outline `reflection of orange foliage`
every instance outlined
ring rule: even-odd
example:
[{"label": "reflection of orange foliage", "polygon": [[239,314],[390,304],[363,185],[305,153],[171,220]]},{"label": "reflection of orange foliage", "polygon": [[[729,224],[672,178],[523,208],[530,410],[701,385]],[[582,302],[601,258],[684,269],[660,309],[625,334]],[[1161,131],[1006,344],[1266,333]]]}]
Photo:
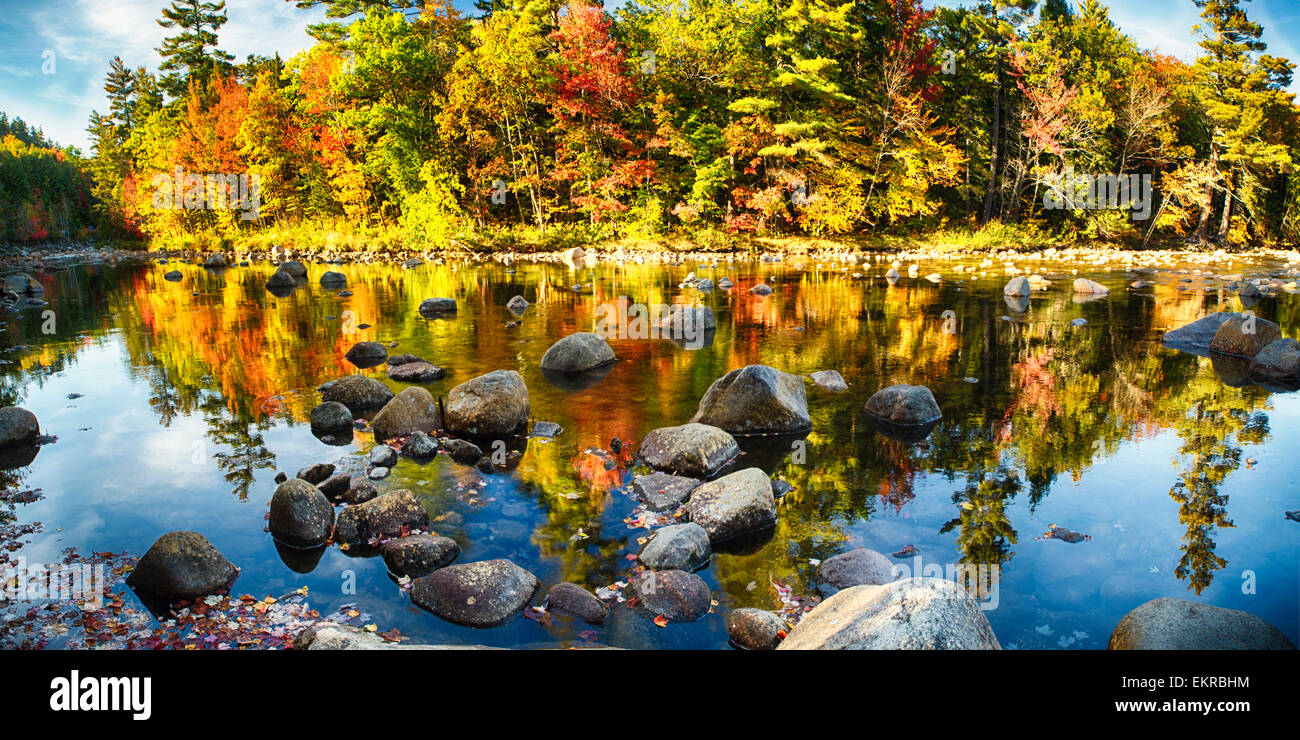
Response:
[{"label": "reflection of orange foliage", "polygon": [[[572,459],[571,464],[578,472],[581,480],[587,483],[593,492],[602,492],[622,486],[625,471],[632,458],[631,445],[625,445],[618,455],[605,456],[589,453],[582,453]],[[606,469],[606,461],[611,459],[616,463],[612,469]]]},{"label": "reflection of orange foliage", "polygon": [[913,488],[917,466],[909,451],[908,446],[898,441],[882,438],[881,449],[881,457],[888,462],[888,470],[877,486],[877,493],[885,504],[892,505],[897,513],[908,503],[916,497]]},{"label": "reflection of orange foliage", "polygon": [[1046,367],[1053,360],[1054,352],[1051,348],[1013,365],[1013,381],[1019,390],[1014,400],[1003,416],[1003,427],[999,433],[1000,441],[1006,441],[1010,439],[1012,431],[1008,422],[1016,411],[1026,411],[1035,418],[1044,421],[1061,411],[1061,405],[1055,394],[1057,381],[1055,374]]}]

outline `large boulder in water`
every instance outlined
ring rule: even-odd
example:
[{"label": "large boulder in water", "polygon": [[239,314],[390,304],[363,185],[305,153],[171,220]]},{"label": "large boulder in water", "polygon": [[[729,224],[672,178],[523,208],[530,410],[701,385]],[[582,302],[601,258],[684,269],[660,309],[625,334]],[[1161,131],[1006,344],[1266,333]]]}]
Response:
[{"label": "large boulder in water", "polygon": [[422,577],[451,563],[460,554],[460,545],[450,538],[428,533],[418,533],[412,535],[387,541],[380,546],[380,553],[389,569],[394,575],[415,578]]},{"label": "large boulder in water", "polygon": [[483,628],[499,626],[511,620],[527,606],[540,584],[539,580],[531,573],[507,560],[499,559],[446,566],[414,581],[410,593],[413,602],[447,621],[460,625]]},{"label": "large boulder in water", "polygon": [[689,572],[697,570],[708,564],[712,555],[711,543],[707,531],[697,523],[689,523],[670,525],[656,529],[649,540],[638,555],[638,562],[652,570],[680,570]]},{"label": "large boulder in water", "polygon": [[789,629],[785,619],[772,612],[751,608],[741,608],[734,611],[729,615],[727,624],[730,641],[736,646],[749,650],[770,650],[778,647],[782,639],[782,633]]},{"label": "large boulder in water", "polygon": [[581,332],[566,336],[552,345],[542,357],[540,365],[543,370],[562,373],[583,373],[609,364],[615,361],[614,352],[605,339],[597,334],[588,332]]},{"label": "large boulder in water", "polygon": [[297,287],[297,282],[291,274],[282,270],[278,270],[271,275],[266,284],[266,288],[272,290],[290,290]]},{"label": "large boulder in water", "polygon": [[916,426],[934,423],[943,417],[931,391],[926,386],[899,384],[882,389],[871,396],[864,407],[869,413],[899,426]]},{"label": "large boulder in water", "polygon": [[0,448],[31,444],[39,435],[39,424],[36,416],[29,411],[20,407],[8,406],[0,409]]},{"label": "large boulder in water", "polygon": [[371,341],[362,341],[354,344],[345,354],[345,358],[354,365],[360,368],[367,368],[376,366],[383,363],[387,358],[387,349],[382,343]]},{"label": "large boulder in water", "polygon": [[1106,295],[1110,292],[1108,288],[1090,279],[1080,277],[1075,279],[1073,283],[1073,291],[1077,294],[1082,294],[1098,296],[1102,296]]},{"label": "large boulder in water", "polygon": [[1300,342],[1290,338],[1281,338],[1268,344],[1255,355],[1250,364],[1250,373],[1253,378],[1268,382],[1282,382],[1300,380]]},{"label": "large boulder in water", "polygon": [[351,429],[354,421],[351,411],[344,404],[333,401],[328,401],[315,406],[310,415],[310,423],[313,431],[324,433],[337,432]]},{"label": "large boulder in water", "polygon": [[4,290],[18,295],[25,298],[40,298],[44,296],[45,292],[43,285],[30,275],[22,272],[4,277]]},{"label": "large boulder in water", "polygon": [[418,309],[419,314],[426,318],[433,318],[457,312],[457,305],[455,300],[451,298],[442,298],[430,298],[423,300]]},{"label": "large boulder in water", "polygon": [[713,383],[705,393],[691,421],[715,426],[732,434],[796,433],[811,429],[803,378],[762,365],[751,365],[728,373]]},{"label": "large boulder in water", "polygon": [[633,590],[641,606],[652,614],[661,615],[674,622],[692,622],[706,615],[711,607],[712,595],[706,583],[697,575],[679,570],[647,571],[639,575],[633,585]]},{"label": "large boulder in water", "polygon": [[934,578],[911,578],[880,585],[863,585],[842,590],[807,613],[779,646],[780,650],[830,649],[914,650],[955,649],[998,650],[1000,646],[978,602],[953,581]]},{"label": "large boulder in water", "polygon": [[702,485],[693,491],[686,507],[689,520],[703,527],[712,542],[719,542],[771,527],[777,520],[775,501],[769,476],[759,468],[747,468]]},{"label": "large boulder in water", "polygon": [[1208,352],[1210,345],[1219,329],[1226,320],[1240,315],[1234,312],[1215,312],[1177,329],[1165,333],[1162,338],[1162,343],[1173,348],[1198,352]]},{"label": "large boulder in water", "polygon": [[642,441],[637,455],[647,464],[656,469],[697,478],[710,478],[739,454],[739,448],[735,439],[728,433],[716,427],[705,424],[689,423],[681,426],[659,428],[648,433]]},{"label": "large boulder in water", "polygon": [[127,584],[133,589],[175,601],[199,598],[228,588],[238,575],[239,570],[232,564],[200,533],[189,531],[174,531],[164,535],[154,542],[126,579]]},{"label": "large boulder in water", "polygon": [[548,612],[562,614],[577,618],[589,624],[597,625],[603,623],[608,615],[608,607],[588,590],[576,584],[568,582],[560,582],[551,587],[547,593],[545,602]]},{"label": "large boulder in water", "polygon": [[290,260],[281,263],[278,268],[279,271],[287,274],[296,279],[305,278],[307,273],[306,267],[301,262]]},{"label": "large boulder in water", "polygon": [[328,498],[313,484],[300,478],[292,478],[279,485],[271,499],[268,523],[271,534],[277,539],[293,547],[308,548],[322,545],[328,540],[334,521],[333,509]]},{"label": "large boulder in water", "polygon": [[1123,617],[1112,633],[1107,648],[1111,650],[1292,650],[1297,649],[1281,631],[1258,617],[1243,611],[1223,608],[1172,597],[1162,597],[1142,604]]},{"label": "large boulder in water", "polygon": [[383,407],[395,395],[389,388],[375,379],[361,375],[352,375],[327,383],[320,388],[323,400],[341,403],[355,416],[367,414]]},{"label": "large boulder in water", "polygon": [[351,544],[367,542],[372,539],[397,537],[428,523],[428,514],[420,502],[410,490],[401,489],[384,494],[363,503],[345,508],[338,516],[335,532],[335,542]]},{"label": "large boulder in water", "polygon": [[1275,322],[1253,316],[1238,315],[1226,319],[1216,332],[1210,344],[1210,351],[1239,357],[1254,358],[1265,346],[1283,337],[1280,328]]},{"label": "large boulder in water", "polygon": [[1004,296],[1017,297],[1026,297],[1032,294],[1032,287],[1028,279],[1023,276],[1018,276],[1011,279],[1004,287]]},{"label": "large boulder in water", "polygon": [[431,432],[442,428],[442,418],[435,399],[426,389],[419,387],[408,387],[388,401],[380,411],[370,420],[376,440],[386,440],[395,437],[407,436],[417,432]]},{"label": "large boulder in water", "polygon": [[675,509],[688,499],[692,491],[702,483],[699,479],[682,476],[676,476],[657,472],[635,478],[630,485],[631,492],[653,511],[670,511]]},{"label": "large boulder in water", "polygon": [[521,375],[517,371],[499,370],[472,379],[451,389],[446,398],[444,422],[448,431],[458,436],[482,439],[509,437],[524,431],[530,411],[530,403],[528,391]]}]

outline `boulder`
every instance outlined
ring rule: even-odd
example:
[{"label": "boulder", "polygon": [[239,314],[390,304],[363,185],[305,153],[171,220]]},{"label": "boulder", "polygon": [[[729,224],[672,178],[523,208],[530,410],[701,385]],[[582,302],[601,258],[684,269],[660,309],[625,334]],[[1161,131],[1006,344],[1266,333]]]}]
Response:
[{"label": "boulder", "polygon": [[360,368],[367,368],[376,366],[383,363],[387,358],[387,349],[382,343],[371,341],[362,341],[354,344],[345,354],[345,358],[354,365]]},{"label": "boulder", "polygon": [[341,543],[364,543],[371,540],[396,537],[428,523],[428,515],[423,506],[410,490],[400,489],[379,496],[364,503],[347,507],[339,514],[335,531],[335,541]]},{"label": "boulder", "polygon": [[347,493],[352,487],[353,480],[350,474],[346,473],[339,473],[317,484],[317,488],[332,502],[342,501]]},{"label": "boulder", "polygon": [[290,289],[296,287],[297,283],[293,276],[282,270],[277,270],[267,280],[265,287],[269,289]]},{"label": "boulder", "polygon": [[355,478],[350,481],[348,490],[342,496],[344,502],[353,505],[367,502],[377,497],[379,494],[378,488],[368,480],[364,478]]},{"label": "boulder", "polygon": [[377,380],[361,375],[350,375],[328,383],[321,387],[323,401],[333,401],[343,404],[355,417],[382,408],[394,395],[392,391]]},{"label": "boulder", "polygon": [[864,585],[881,585],[891,582],[895,579],[893,564],[887,557],[880,553],[866,548],[857,548],[822,561],[816,569],[817,577],[826,592],[831,593],[855,586]]},{"label": "boulder", "polygon": [[373,417],[371,424],[376,440],[385,440],[397,437],[407,436],[418,431],[428,433],[442,428],[442,418],[436,401],[427,389],[419,387],[408,387],[387,402],[381,410]]},{"label": "boulder", "polygon": [[633,589],[641,607],[645,608],[650,614],[661,615],[674,622],[692,622],[706,615],[711,607],[712,595],[706,583],[697,575],[679,570],[647,571],[639,575],[633,584]]},{"label": "boulder", "polygon": [[328,540],[334,521],[333,509],[326,495],[306,480],[294,477],[279,485],[272,497],[268,522],[271,534],[278,540],[293,547],[308,548],[320,546]]},{"label": "boulder", "polygon": [[751,294],[763,296],[771,294],[773,290],[770,286],[760,282],[751,287],[749,291]]},{"label": "boulder", "polygon": [[632,493],[639,499],[645,502],[648,508],[654,511],[670,511],[676,509],[688,499],[692,491],[702,483],[699,479],[656,472],[635,478],[630,485]]},{"label": "boulder", "polygon": [[880,418],[901,426],[911,426],[928,424],[938,421],[943,416],[931,391],[926,386],[899,384],[882,389],[871,396],[866,403],[865,407],[868,412]]},{"label": "boulder", "polygon": [[708,532],[697,523],[690,522],[662,527],[656,530],[638,555],[638,562],[652,570],[678,570],[690,572],[700,569],[709,563],[712,553]]},{"label": "boulder", "polygon": [[23,298],[40,298],[44,296],[45,290],[42,284],[26,272],[5,276],[3,287],[5,291],[14,293]]},{"label": "boulder", "polygon": [[811,429],[803,378],[762,365],[751,365],[730,372],[713,383],[701,398],[697,412],[690,421],[714,426],[733,434],[778,434],[802,432]]},{"label": "boulder", "polygon": [[1023,276],[1017,276],[1008,281],[1004,287],[1004,296],[1019,297],[1028,296],[1032,294],[1032,287],[1028,279]]},{"label": "boulder", "polygon": [[433,318],[448,314],[457,312],[457,305],[455,300],[451,298],[428,298],[421,303],[418,309],[419,314],[426,318]]},{"label": "boulder", "polygon": [[446,373],[445,369],[423,360],[419,360],[411,362],[406,362],[395,365],[390,364],[387,374],[390,379],[398,382],[413,383],[428,383],[440,380],[445,377]]},{"label": "boulder", "polygon": [[390,446],[386,444],[376,444],[369,452],[368,459],[369,464],[377,467],[390,468],[396,465],[398,459],[397,452]]},{"label": "boulder", "polygon": [[648,433],[641,443],[638,454],[645,463],[654,468],[699,478],[710,478],[739,454],[739,448],[734,437],[717,427],[695,423],[689,423],[681,426],[659,428]]},{"label": "boulder", "polygon": [[397,576],[416,578],[422,577],[451,563],[460,553],[460,547],[456,541],[449,538],[430,533],[419,533],[390,540],[382,544],[379,549],[381,555],[390,572]]},{"label": "boulder", "polygon": [[608,614],[608,607],[591,592],[574,583],[560,582],[551,587],[547,592],[545,604],[549,612],[562,614],[576,618],[593,625],[603,624]]},{"label": "boulder", "polygon": [[517,616],[529,603],[540,584],[535,575],[507,560],[498,559],[446,566],[414,581],[410,593],[412,602],[448,621],[459,625],[484,628],[502,625]]},{"label": "boulder", "polygon": [[320,483],[330,477],[334,473],[335,466],[331,464],[318,463],[306,467],[299,470],[296,477],[314,485]]},{"label": "boulder", "polygon": [[347,277],[343,273],[331,271],[327,271],[321,277],[319,281],[321,286],[332,289],[336,289],[346,287],[347,283]]},{"label": "boulder", "polygon": [[398,355],[390,355],[387,360],[387,363],[390,368],[398,366],[403,364],[415,362],[423,362],[423,359],[410,353],[405,353]]},{"label": "boulder", "polygon": [[1225,320],[1216,332],[1208,348],[1213,352],[1241,357],[1252,358],[1266,346],[1282,337],[1280,327],[1272,321],[1252,316],[1236,315]]},{"label": "boulder", "polygon": [[582,332],[569,335],[559,340],[549,348],[542,358],[540,365],[543,370],[562,373],[583,373],[610,364],[615,360],[614,352],[605,339],[597,334],[586,332]]},{"label": "boulder", "polygon": [[344,431],[352,428],[354,420],[351,412],[347,406],[335,401],[327,401],[318,405],[311,411],[310,422],[312,430],[323,433]]},{"label": "boulder", "polygon": [[240,571],[232,564],[200,533],[189,531],[175,531],[166,534],[155,541],[126,578],[126,582],[131,588],[148,592],[174,601],[195,599],[221,591],[229,587]]},{"label": "boulder", "polygon": [[445,403],[445,426],[453,435],[480,439],[502,438],[520,433],[525,429],[530,410],[529,394],[521,375],[517,371],[499,370],[472,379],[451,389]]},{"label": "boulder", "polygon": [[1110,292],[1108,288],[1092,280],[1080,277],[1073,282],[1073,291],[1078,294],[1104,295]]},{"label": "boulder", "polygon": [[562,259],[573,268],[581,265],[585,254],[584,250],[580,247],[572,247],[562,253]]},{"label": "boulder", "polygon": [[1122,618],[1110,636],[1107,649],[1112,650],[1295,650],[1296,646],[1290,642],[1280,630],[1256,616],[1244,611],[1229,609],[1172,597],[1162,597],[1147,602],[1132,610]]},{"label": "boulder", "polygon": [[20,407],[12,406],[0,407],[0,448],[31,444],[36,440],[40,432],[37,417],[29,411]]},{"label": "boulder", "polygon": [[736,646],[750,650],[772,650],[779,646],[788,626],[783,618],[772,612],[751,608],[740,608],[730,613],[727,623],[729,639]]},{"label": "boulder", "polygon": [[841,374],[834,370],[824,370],[811,373],[809,377],[818,386],[826,390],[834,392],[840,392],[848,390],[847,384]]},{"label": "boulder", "polygon": [[776,523],[776,508],[770,479],[764,471],[758,468],[747,468],[702,485],[693,491],[686,507],[689,520],[702,526],[714,543],[770,527]]},{"label": "boulder", "polygon": [[164,279],[171,282],[177,282],[183,280],[183,275],[180,271],[172,270],[164,274]]},{"label": "boulder", "polygon": [[836,649],[852,649],[856,650],[955,649],[997,650],[1001,648],[989,623],[976,600],[953,581],[934,578],[911,578],[880,585],[855,586],[838,592],[806,614],[779,646],[779,650]]},{"label": "boulder", "polygon": [[1203,351],[1207,351],[1217,332],[1224,322],[1231,318],[1240,315],[1233,312],[1216,312],[1208,315],[1177,329],[1165,333],[1161,339],[1164,344],[1180,349],[1187,348]]},{"label": "boulder", "polygon": [[418,431],[411,434],[403,444],[401,449],[402,453],[410,457],[420,459],[432,457],[437,454],[439,448],[437,442],[425,433]]},{"label": "boulder", "polygon": [[1289,381],[1300,380],[1300,342],[1290,338],[1280,338],[1266,345],[1251,361],[1250,372],[1253,377],[1268,381]]},{"label": "boulder", "polygon": [[442,447],[453,460],[467,465],[476,463],[483,455],[482,448],[467,440],[449,438],[442,441]]},{"label": "boulder", "polygon": [[204,261],[204,267],[216,269],[224,268],[228,266],[228,263],[224,255],[218,254],[214,254],[208,256]]},{"label": "boulder", "polygon": [[280,263],[278,271],[282,272],[295,279],[305,278],[307,273],[306,267],[300,262],[291,260]]},{"label": "boulder", "polygon": [[516,314],[521,314],[530,306],[529,302],[520,295],[515,295],[506,304],[507,309]]}]

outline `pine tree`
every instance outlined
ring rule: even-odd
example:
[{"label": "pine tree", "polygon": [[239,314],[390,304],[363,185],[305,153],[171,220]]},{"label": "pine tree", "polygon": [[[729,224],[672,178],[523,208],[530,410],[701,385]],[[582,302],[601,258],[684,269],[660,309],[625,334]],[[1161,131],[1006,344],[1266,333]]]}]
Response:
[{"label": "pine tree", "polygon": [[162,58],[160,69],[168,73],[162,78],[162,87],[174,100],[184,97],[191,83],[196,82],[203,88],[213,73],[227,71],[233,56],[217,48],[217,32],[226,21],[225,2],[203,2],[199,0],[173,0],[171,7],[162,9],[163,18],[156,22],[163,28],[181,30],[177,35],[165,38],[158,52]]}]

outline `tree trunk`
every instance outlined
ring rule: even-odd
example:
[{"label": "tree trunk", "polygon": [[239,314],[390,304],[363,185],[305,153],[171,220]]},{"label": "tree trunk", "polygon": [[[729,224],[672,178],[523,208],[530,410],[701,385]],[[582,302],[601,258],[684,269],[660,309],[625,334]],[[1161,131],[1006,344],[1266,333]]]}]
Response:
[{"label": "tree trunk", "polygon": [[992,129],[990,139],[990,158],[989,177],[983,205],[981,224],[988,222],[992,216],[995,195],[998,189],[998,177],[1001,165],[1001,151],[1000,147],[1002,102],[1002,77],[1001,58],[995,62],[997,80],[995,90]]}]

